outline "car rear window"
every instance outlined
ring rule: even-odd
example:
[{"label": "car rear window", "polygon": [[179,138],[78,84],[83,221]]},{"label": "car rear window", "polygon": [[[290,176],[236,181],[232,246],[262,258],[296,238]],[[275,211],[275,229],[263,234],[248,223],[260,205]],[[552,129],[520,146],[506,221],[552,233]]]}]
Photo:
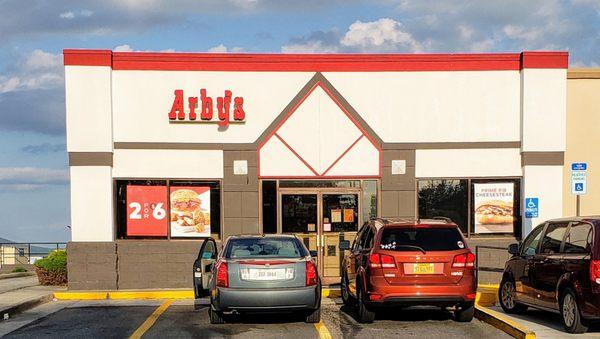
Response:
[{"label": "car rear window", "polygon": [[228,244],[227,249],[225,254],[226,258],[230,258],[234,259],[238,258],[251,259],[278,258],[300,258],[308,255],[297,239],[291,238],[267,238],[247,238],[231,239]]},{"label": "car rear window", "polygon": [[455,228],[388,228],[383,230],[380,246],[381,249],[397,251],[418,251],[422,249],[425,251],[446,251],[462,249],[466,247],[459,231]]}]

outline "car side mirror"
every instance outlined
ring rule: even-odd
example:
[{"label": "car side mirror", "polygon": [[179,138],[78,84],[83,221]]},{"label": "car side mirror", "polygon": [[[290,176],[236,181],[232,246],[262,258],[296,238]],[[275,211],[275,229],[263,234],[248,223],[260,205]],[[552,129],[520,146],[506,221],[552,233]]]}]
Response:
[{"label": "car side mirror", "polygon": [[318,251],[316,250],[310,250],[309,252],[311,257],[316,258],[318,255]]},{"label": "car side mirror", "polygon": [[346,240],[341,240],[339,244],[339,249],[343,251],[344,250],[349,250],[350,248],[350,241]]},{"label": "car side mirror", "polygon": [[513,243],[508,246],[508,253],[512,255],[517,255],[519,253],[519,249],[520,245],[517,243]]}]

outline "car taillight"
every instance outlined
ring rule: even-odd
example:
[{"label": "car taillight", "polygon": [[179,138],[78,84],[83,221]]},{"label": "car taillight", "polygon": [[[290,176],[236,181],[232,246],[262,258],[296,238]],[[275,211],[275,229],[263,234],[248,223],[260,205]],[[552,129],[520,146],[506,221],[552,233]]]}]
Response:
[{"label": "car taillight", "polygon": [[228,268],[226,263],[224,262],[220,262],[217,268],[217,280],[216,285],[220,287],[227,287],[229,286],[228,279]]},{"label": "car taillight", "polygon": [[312,286],[317,284],[318,278],[317,271],[315,266],[312,260],[308,260],[307,262],[306,260],[306,286]]},{"label": "car taillight", "polygon": [[474,268],[475,259],[475,255],[473,253],[469,252],[468,253],[460,254],[455,256],[453,260],[452,267],[455,268]]},{"label": "car taillight", "polygon": [[371,254],[369,258],[369,264],[371,268],[397,268],[396,264],[395,259],[393,256],[382,254]]},{"label": "car taillight", "polygon": [[591,260],[590,265],[590,280],[595,283],[600,284],[600,260]]}]

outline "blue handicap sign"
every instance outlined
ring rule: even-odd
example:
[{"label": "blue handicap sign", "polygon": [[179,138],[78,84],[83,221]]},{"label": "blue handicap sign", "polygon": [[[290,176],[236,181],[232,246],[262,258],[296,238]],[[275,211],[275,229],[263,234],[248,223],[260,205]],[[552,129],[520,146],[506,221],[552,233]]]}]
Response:
[{"label": "blue handicap sign", "polygon": [[525,217],[528,218],[535,218],[539,217],[539,198],[526,198],[525,201]]},{"label": "blue handicap sign", "polygon": [[575,186],[575,191],[580,192],[582,192],[584,190],[584,186],[583,183],[576,183]]},{"label": "blue handicap sign", "polygon": [[587,163],[572,163],[571,166],[571,170],[574,171],[586,171],[587,169]]}]

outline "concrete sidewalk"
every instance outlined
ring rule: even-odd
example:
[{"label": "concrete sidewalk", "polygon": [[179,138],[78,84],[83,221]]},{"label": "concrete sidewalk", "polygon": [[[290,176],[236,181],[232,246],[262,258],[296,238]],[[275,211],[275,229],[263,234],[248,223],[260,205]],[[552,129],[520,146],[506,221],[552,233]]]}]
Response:
[{"label": "concrete sidewalk", "polygon": [[53,293],[57,291],[63,291],[67,288],[52,286],[40,286],[36,276],[5,279],[0,280],[0,321],[4,320],[8,317],[53,299]]},{"label": "concrete sidewalk", "polygon": [[500,306],[490,306],[489,309],[502,313],[502,315],[514,321],[535,332],[537,338],[548,339],[561,338],[600,338],[600,326],[595,326],[590,328],[587,333],[574,335],[566,333],[563,328],[560,315],[553,313],[538,310],[530,308],[523,314],[516,315],[504,313]]}]

